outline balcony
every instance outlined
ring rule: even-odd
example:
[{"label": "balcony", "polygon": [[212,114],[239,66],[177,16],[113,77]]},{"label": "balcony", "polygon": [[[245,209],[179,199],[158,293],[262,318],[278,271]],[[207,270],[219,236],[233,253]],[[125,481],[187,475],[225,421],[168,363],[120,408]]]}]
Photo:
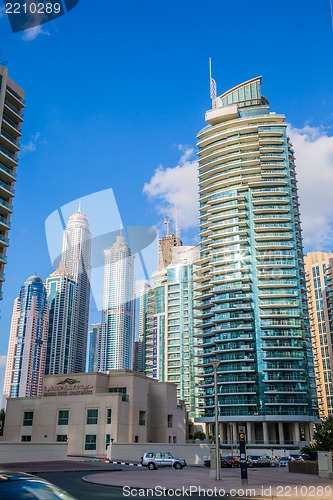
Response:
[{"label": "balcony", "polygon": [[4,103],[6,111],[8,111],[10,116],[13,116],[15,121],[15,119],[17,119],[21,121],[23,121],[22,113],[21,110],[20,110],[13,105],[9,103],[7,99],[6,99]]},{"label": "balcony", "polygon": [[0,199],[0,210],[3,209],[7,214],[7,212],[11,213],[13,209],[13,206],[1,198]]},{"label": "balcony", "polygon": [[13,181],[11,180],[16,180],[17,176],[15,172],[6,166],[1,163],[0,164],[0,173],[2,178],[3,176],[7,177],[9,182]]},{"label": "balcony", "polygon": [[6,229],[10,229],[11,228],[11,224],[10,221],[9,221],[4,217],[0,216],[0,226],[4,226]]},{"label": "balcony", "polygon": [[0,192],[1,194],[1,190],[5,191],[5,197],[7,194],[11,194],[14,195],[16,191],[7,184],[1,181],[0,182]]}]

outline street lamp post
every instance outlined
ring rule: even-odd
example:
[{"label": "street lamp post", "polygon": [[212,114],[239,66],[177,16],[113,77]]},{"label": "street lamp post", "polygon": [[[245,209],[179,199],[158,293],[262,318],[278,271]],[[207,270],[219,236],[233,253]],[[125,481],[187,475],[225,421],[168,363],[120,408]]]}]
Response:
[{"label": "street lamp post", "polygon": [[231,448],[231,453],[233,459],[233,425],[230,421],[229,423],[230,431]]},{"label": "street lamp post", "polygon": [[220,480],[221,463],[220,459],[219,440],[219,431],[218,408],[218,397],[217,374],[217,369],[220,363],[220,361],[216,359],[211,361],[212,367],[213,365],[214,375],[214,383],[215,405],[215,435],[216,457],[216,480]]}]

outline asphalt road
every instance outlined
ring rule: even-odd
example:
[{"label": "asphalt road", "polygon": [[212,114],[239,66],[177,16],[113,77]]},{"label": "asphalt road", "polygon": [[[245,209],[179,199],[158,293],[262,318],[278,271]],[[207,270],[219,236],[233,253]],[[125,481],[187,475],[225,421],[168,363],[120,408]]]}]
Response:
[{"label": "asphalt road", "polygon": [[79,500],[100,500],[124,498],[121,490],[117,490],[108,486],[96,485],[82,481],[82,477],[88,473],[86,472],[49,472],[45,473],[38,473],[38,476],[47,480],[63,489]]},{"label": "asphalt road", "polygon": [[[106,486],[96,485],[82,481],[82,477],[88,474],[85,472],[48,472],[37,474],[41,477],[64,489],[78,500],[105,500],[109,499],[114,500],[124,500],[128,498],[132,500],[136,498],[147,498],[150,500],[169,500],[176,497],[166,496],[148,496],[144,497],[138,493],[136,496],[129,496],[123,495],[122,489],[118,489]],[[202,500],[203,497],[191,496],[191,500]],[[209,498],[222,498],[220,497],[214,497],[210,496]],[[178,500],[184,497],[177,496]]]}]

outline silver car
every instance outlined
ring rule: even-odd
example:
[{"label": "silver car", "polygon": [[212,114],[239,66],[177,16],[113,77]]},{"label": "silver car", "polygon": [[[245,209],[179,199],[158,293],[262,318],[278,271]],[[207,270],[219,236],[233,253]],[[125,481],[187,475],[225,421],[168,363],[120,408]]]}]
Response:
[{"label": "silver car", "polygon": [[141,457],[141,464],[147,467],[150,471],[156,469],[160,467],[173,467],[176,469],[181,469],[186,466],[186,459],[173,457],[171,453],[164,451],[149,451],[144,453],[143,457]]}]

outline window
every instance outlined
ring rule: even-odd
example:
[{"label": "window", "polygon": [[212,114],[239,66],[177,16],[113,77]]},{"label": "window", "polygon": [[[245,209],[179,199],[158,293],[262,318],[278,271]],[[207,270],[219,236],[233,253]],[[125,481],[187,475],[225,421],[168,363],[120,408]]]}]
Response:
[{"label": "window", "polygon": [[67,435],[63,434],[59,435],[56,436],[56,441],[59,442],[67,442],[68,438],[67,440]]},{"label": "window", "polygon": [[146,412],[144,411],[139,411],[139,425],[141,425],[145,426]]},{"label": "window", "polygon": [[96,440],[97,436],[95,435],[86,435],[85,438],[85,450],[96,450]]},{"label": "window", "polygon": [[112,410],[113,409],[109,408],[107,410],[107,422],[105,423],[110,424],[111,424],[112,418]]},{"label": "window", "polygon": [[31,442],[31,435],[22,435],[21,437],[21,441],[24,442]]},{"label": "window", "polygon": [[125,387],[111,387],[113,388],[109,388],[109,392],[112,393],[117,393],[117,392],[121,393],[126,394],[127,390],[127,388]]},{"label": "window", "polygon": [[105,449],[107,449],[110,444],[111,439],[110,438],[110,434],[106,434],[106,436]]},{"label": "window", "polygon": [[173,415],[168,415],[168,427],[171,428],[172,428],[173,424]]},{"label": "window", "polygon": [[59,410],[58,415],[58,425],[68,425],[69,417],[69,410]]},{"label": "window", "polygon": [[23,413],[23,426],[32,426],[33,422],[33,411],[28,411]]},{"label": "window", "polygon": [[98,422],[98,409],[88,409],[87,412],[87,418],[86,423],[89,424],[97,424]]}]

